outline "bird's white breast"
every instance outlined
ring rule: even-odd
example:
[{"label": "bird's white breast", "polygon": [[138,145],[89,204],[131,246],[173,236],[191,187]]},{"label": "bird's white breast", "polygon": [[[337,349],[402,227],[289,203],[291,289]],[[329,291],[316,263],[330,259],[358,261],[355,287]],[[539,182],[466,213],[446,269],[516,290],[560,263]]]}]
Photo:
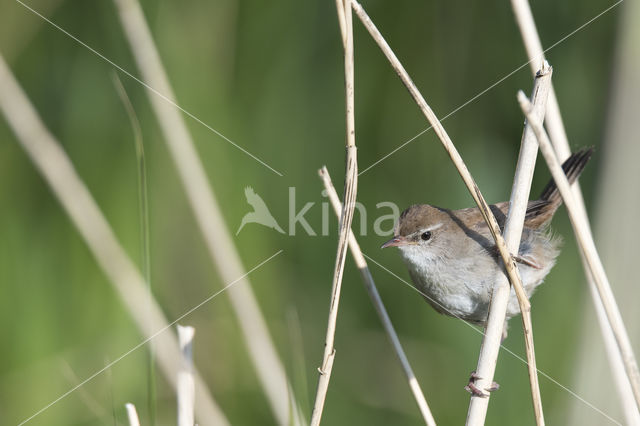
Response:
[{"label": "bird's white breast", "polygon": [[[399,247],[401,255],[407,266],[415,286],[425,298],[438,312],[448,315],[458,317],[470,322],[483,323],[486,319],[493,288],[498,271],[496,261],[489,254],[477,252],[469,256],[457,256],[453,253],[441,252],[435,253],[418,245],[407,245]],[[523,265],[519,265],[523,283],[529,296],[542,281],[553,265],[552,261],[545,263],[543,268],[538,269]],[[510,317],[519,313],[519,307],[515,293],[512,288],[506,316]]]}]

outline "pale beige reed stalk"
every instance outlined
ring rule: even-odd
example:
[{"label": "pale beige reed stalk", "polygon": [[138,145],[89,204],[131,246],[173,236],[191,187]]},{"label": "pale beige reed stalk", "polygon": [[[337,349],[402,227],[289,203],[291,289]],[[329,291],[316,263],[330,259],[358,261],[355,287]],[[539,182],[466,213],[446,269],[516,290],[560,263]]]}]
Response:
[{"label": "pale beige reed stalk", "polygon": [[[504,236],[511,253],[518,253],[530,192],[538,150],[536,138],[530,126],[525,123],[510,201],[510,207],[505,223]],[[476,386],[482,389],[492,384],[495,371],[505,322],[505,316],[511,288],[504,274],[499,274],[496,279],[488,315],[488,319],[478,361],[476,373],[481,379],[476,382]],[[525,334],[526,353],[535,419],[538,426],[545,424],[539,387],[533,341],[530,309],[521,305],[523,327]],[[536,117],[543,120],[548,95],[551,84],[552,69],[546,61],[536,75],[532,96]],[[489,401],[489,394],[483,397],[475,395],[471,396],[467,418],[467,425],[481,425],[485,422]]]},{"label": "pale beige reed stalk", "polygon": [[[157,333],[168,328],[168,323],[161,309],[149,293],[144,279],[134,264],[126,254],[86,186],[78,175],[72,163],[57,141],[44,125],[0,55],[0,108],[21,144],[62,205],[117,292],[141,333],[147,340],[153,337],[157,351],[156,358],[161,370],[172,387],[176,388],[176,379],[180,366],[181,355],[176,337],[170,330]],[[198,372],[194,371],[196,394],[196,415],[202,425],[223,425],[230,424],[212,397]],[[31,419],[48,408],[51,404],[34,414]]]},{"label": "pale beige reed stalk", "polygon": [[[529,5],[528,0],[511,0],[512,7],[515,15],[516,21],[523,37],[523,41],[529,58],[529,63],[532,74],[535,75],[545,59],[545,57],[534,20]],[[553,84],[551,84],[546,108],[545,125],[549,128],[554,140],[560,141],[559,146],[559,157],[563,160],[567,159],[571,154],[565,130]]]},{"label": "pale beige reed stalk", "polygon": [[621,351],[632,387],[636,381],[640,381],[640,376],[637,366],[634,361],[632,348],[627,336],[621,335],[625,330],[622,318],[619,311],[605,271],[597,251],[587,220],[580,210],[580,204],[575,200],[554,148],[542,125],[536,117],[531,114],[531,105],[521,91],[517,96],[523,111],[534,130],[544,157],[557,185],[561,195],[566,205],[576,238],[581,250],[585,257],[589,271],[595,282],[602,303]]},{"label": "pale beige reed stalk", "polygon": [[177,384],[177,426],[194,426],[194,418],[195,392],[193,372],[193,342],[195,331],[194,327],[177,325],[178,339],[182,356],[181,368],[178,373]]},{"label": "pale beige reed stalk", "polygon": [[[601,280],[600,285],[596,282],[596,278],[586,271],[590,269],[585,253],[581,249],[581,257],[601,327],[608,353],[613,355],[609,357],[613,373],[617,375],[616,383],[621,402],[627,413],[637,420],[636,412],[640,409],[640,375],[636,358],[618,307],[607,279]],[[530,7],[527,0],[511,0],[512,5],[532,68],[535,69],[536,64],[544,60],[544,53]],[[570,148],[555,94],[552,86],[547,111],[547,118],[546,125],[555,151],[560,161],[564,161],[570,154]],[[581,216],[581,221],[588,224],[588,219],[579,185],[574,185],[572,190],[573,196],[576,201],[575,214]],[[586,226],[582,231],[588,233],[586,239],[592,239],[590,227]],[[623,368],[627,377],[626,380],[618,376]],[[635,405],[635,410],[631,409],[631,405]],[[595,287],[598,291],[592,291]],[[611,299],[607,301],[610,295]]]},{"label": "pale beige reed stalk", "polygon": [[333,276],[327,330],[322,363],[319,369],[319,377],[311,419],[311,425],[316,426],[320,424],[321,419],[336,352],[334,344],[340,296],[349,234],[351,227],[356,200],[358,172],[357,161],[357,150],[355,142],[354,85],[354,55],[351,0],[336,0],[336,4],[344,51],[345,99],[346,133],[345,141],[346,149],[346,164],[344,194],[344,203],[339,223],[339,235],[336,258]]},{"label": "pale beige reed stalk", "polygon": [[[389,46],[362,7],[357,1],[352,0],[354,11],[385,55],[431,125],[457,169],[486,222],[494,240],[509,279],[515,290],[522,311],[526,312],[531,308],[522,284],[516,264],[507,248],[496,220],[494,216],[454,145],[447,133]],[[526,346],[528,360],[534,357],[531,351],[533,345],[532,332],[530,328],[525,328],[523,332],[528,342]],[[537,374],[534,368],[530,365],[530,378]],[[536,391],[532,396],[535,405],[539,399],[534,395],[540,391]],[[537,380],[531,383],[537,388]],[[522,318],[526,321],[526,315]]]},{"label": "pale beige reed stalk", "polygon": [[129,403],[125,404],[129,426],[140,426],[140,422],[138,416],[137,411],[135,407],[132,403]]},{"label": "pale beige reed stalk", "polygon": [[[349,247],[354,261],[362,276],[363,282],[386,332],[406,377],[411,391],[418,406],[424,421],[429,426],[436,426],[435,421],[422,390],[405,353],[402,347],[401,343],[380,296],[363,254],[352,230],[349,232]],[[337,217],[339,218],[342,210],[342,204],[334,187],[327,169],[324,166],[319,172],[328,196]]]},{"label": "pale beige reed stalk", "polygon": [[[218,203],[183,117],[175,105],[175,97],[139,3],[135,0],[114,0],[117,7],[122,25],[145,83],[154,89],[148,95],[189,200],[191,206],[212,260],[224,282],[229,282],[244,274],[244,268],[224,220]],[[297,425],[303,423],[301,414],[282,364],[248,279],[244,278],[227,291],[251,360],[268,401],[278,423]]]},{"label": "pale beige reed stalk", "polygon": [[515,262],[508,251],[496,220],[487,203],[446,131],[415,85],[402,65],[360,4],[356,1],[352,0],[353,9],[374,40],[378,45],[414,99],[423,114],[430,123],[462,178],[472,197],[478,206],[483,217],[487,223],[500,255],[505,263],[505,269],[514,286],[517,296],[528,303]]},{"label": "pale beige reed stalk", "polygon": [[[640,311],[636,308],[639,291],[636,275],[632,271],[639,254],[640,229],[637,224],[640,207],[640,191],[630,191],[627,183],[640,182],[640,168],[636,166],[640,153],[640,144],[636,143],[638,133],[637,113],[640,109],[640,52],[638,48],[640,13],[640,2],[626,2],[620,4],[615,49],[611,75],[607,75],[607,84],[610,84],[605,131],[602,135],[603,142],[597,152],[599,160],[598,176],[594,198],[593,228],[599,252],[611,281],[615,283],[615,293],[631,337],[637,336],[634,343],[636,350],[640,350]],[[601,303],[595,303],[595,317],[585,298],[580,324],[582,329],[576,351],[577,359],[573,375],[574,388],[590,399],[598,401],[601,408],[607,411],[614,417],[621,417],[627,425],[640,426],[640,411],[636,405],[622,361]],[[568,425],[597,425],[596,420],[575,403],[571,408]],[[599,350],[601,343],[600,337],[593,331],[599,326],[605,339],[604,350]],[[594,285],[590,285],[591,292],[597,292]],[[592,300],[599,300],[596,294]]]}]

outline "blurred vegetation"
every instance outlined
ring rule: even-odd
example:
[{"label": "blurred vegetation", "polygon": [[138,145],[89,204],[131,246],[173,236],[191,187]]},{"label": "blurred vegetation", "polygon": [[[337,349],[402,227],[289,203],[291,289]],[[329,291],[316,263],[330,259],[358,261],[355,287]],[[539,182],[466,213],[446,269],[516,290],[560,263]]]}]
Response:
[{"label": "blurred vegetation", "polygon": [[[343,62],[334,2],[143,1],[143,7],[180,105],[285,175],[278,176],[191,119],[187,121],[232,233],[248,210],[243,189],[252,185],[285,230],[289,208],[289,187],[295,187],[297,209],[309,201],[315,203],[305,218],[320,233],[323,197],[316,170],[325,163],[340,189],[344,170]],[[142,340],[106,279],[55,198],[27,158],[4,120],[0,120],[0,316],[0,424],[17,424]],[[48,127],[59,138],[131,257],[141,262],[136,160],[132,129],[112,82],[113,67],[14,1],[0,3],[0,49]],[[442,117],[527,61],[509,2],[460,1],[391,2],[372,0],[363,4],[438,115]],[[336,221],[332,216],[330,236],[309,236],[299,225],[293,237],[251,223],[235,239],[247,270],[282,248],[285,253],[249,276],[273,336],[303,405],[312,399],[323,346],[336,241]],[[171,320],[225,285],[212,266],[142,85],[120,75],[142,125],[148,168],[153,292]],[[421,424],[421,418],[351,259],[347,261],[336,342],[337,355],[324,416],[325,424]],[[460,321],[438,315],[413,290],[373,264],[371,270],[437,421],[443,425],[464,423],[469,396],[462,388],[476,364],[481,335]],[[459,209],[473,202],[433,133],[429,131],[360,176],[358,198],[369,211],[368,235],[359,239],[364,252],[408,281],[409,277],[396,252],[378,250],[384,239],[371,232],[377,203],[390,200],[403,208],[418,201]],[[515,99],[517,89],[529,92],[533,82],[526,66],[443,122],[489,202],[508,199],[524,120]],[[571,146],[600,145],[606,111],[612,53],[620,8],[615,8],[547,53]],[[272,424],[273,417],[248,358],[226,296],[222,294],[183,321],[196,327],[195,360],[228,418],[235,424]],[[356,123],[361,171],[427,127],[417,108],[362,26],[355,21],[356,81]],[[578,308],[586,293],[567,216],[562,210],[553,225],[567,243],[557,265],[532,301],[539,368],[562,384],[571,383]],[[124,402],[135,403],[146,425],[147,354],[140,349],[30,421],[34,425],[126,424]],[[134,75],[139,75],[111,2],[30,0],[29,5]],[[525,365],[503,351],[495,377],[503,389],[493,395],[487,425],[534,424]],[[551,45],[610,5],[595,1],[563,3],[545,0],[532,3],[544,47]],[[569,405],[582,404],[559,387],[541,376],[542,393],[548,424],[564,424]],[[175,424],[174,395],[162,376],[157,377],[157,425]],[[513,319],[506,346],[524,357],[519,319]],[[582,179],[587,201],[598,167],[598,153]],[[533,191],[537,194],[550,176],[540,161]]]}]

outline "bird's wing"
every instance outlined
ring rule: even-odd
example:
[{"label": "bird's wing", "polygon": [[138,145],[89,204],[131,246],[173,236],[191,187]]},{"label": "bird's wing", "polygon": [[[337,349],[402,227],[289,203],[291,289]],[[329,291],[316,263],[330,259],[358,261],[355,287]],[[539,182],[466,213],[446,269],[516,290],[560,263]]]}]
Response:
[{"label": "bird's wing", "polygon": [[[525,214],[525,227],[536,228],[541,216],[546,214],[552,203],[545,200],[537,200],[533,201],[529,201],[527,207]],[[496,218],[500,229],[504,231],[504,227],[509,208],[509,202],[501,202],[489,206]],[[476,218],[477,226],[481,227],[485,226],[485,222],[477,208],[473,208],[474,214],[474,218]]]},{"label": "bird's wing", "polygon": [[[479,230],[486,228],[488,233],[488,228],[479,208],[474,207],[454,211],[455,216],[459,217],[464,223],[468,224],[469,228]],[[508,209],[508,202],[503,202],[501,203],[493,204],[489,206],[497,221],[500,228],[503,229]]]}]

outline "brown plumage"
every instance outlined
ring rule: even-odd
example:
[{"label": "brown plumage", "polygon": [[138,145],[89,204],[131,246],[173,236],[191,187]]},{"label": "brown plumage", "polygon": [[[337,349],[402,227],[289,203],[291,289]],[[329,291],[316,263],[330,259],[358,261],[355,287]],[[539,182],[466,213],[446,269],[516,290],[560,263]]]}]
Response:
[{"label": "brown plumage", "polygon": [[[478,208],[454,210],[424,204],[411,206],[402,213],[396,226],[393,238],[382,247],[397,246],[408,268],[415,286],[422,292],[426,299],[438,312],[458,317],[477,324],[484,324],[498,265],[498,256],[492,236]],[[559,252],[560,239],[551,235],[548,225],[562,201],[555,183],[552,179],[542,192],[540,198],[528,203],[520,246],[516,259],[520,264],[520,270],[525,290],[529,296],[544,279],[551,269]],[[592,155],[593,149],[588,147],[574,154],[562,165],[570,183],[577,179]],[[503,229],[510,202],[502,202],[490,206],[501,229]],[[507,318],[520,312],[513,290],[508,307]]]},{"label": "brown plumage", "polygon": [[[525,217],[524,227],[535,229],[547,224],[563,202],[555,182],[552,178],[545,187],[536,201],[529,201]],[[418,229],[424,221],[425,217],[428,213],[420,207],[427,205],[413,205],[401,213],[398,223],[401,227],[396,230],[396,235],[408,235]],[[593,152],[593,147],[580,150],[569,157],[562,166],[569,183],[573,183],[583,171]],[[485,223],[478,208],[476,207],[452,211],[434,206],[430,206],[447,214],[455,216],[462,222],[468,225],[472,223]],[[501,229],[503,229],[508,211],[509,202],[505,202],[489,205]]]}]

